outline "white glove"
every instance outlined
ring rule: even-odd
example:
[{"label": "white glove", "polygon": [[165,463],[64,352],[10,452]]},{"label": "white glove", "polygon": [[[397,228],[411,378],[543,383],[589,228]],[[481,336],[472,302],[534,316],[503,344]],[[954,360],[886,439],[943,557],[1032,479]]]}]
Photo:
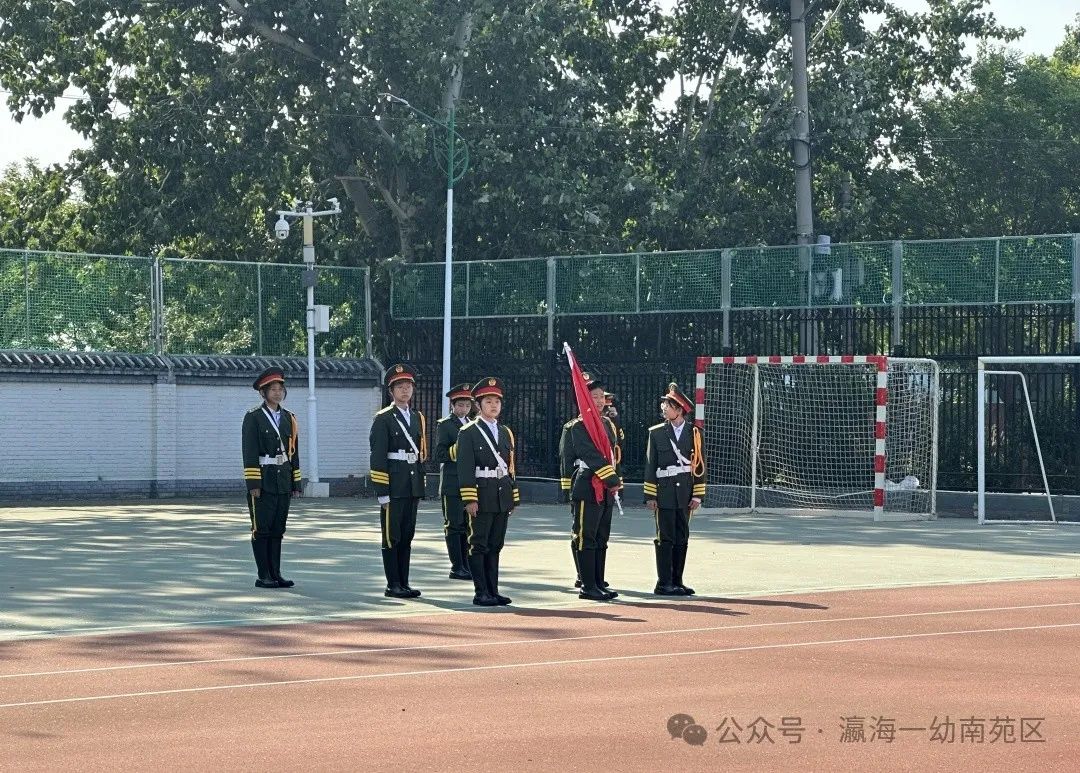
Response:
[{"label": "white glove", "polygon": [[380,505],[384,505],[388,504],[390,500],[390,496],[378,496],[378,502]]}]

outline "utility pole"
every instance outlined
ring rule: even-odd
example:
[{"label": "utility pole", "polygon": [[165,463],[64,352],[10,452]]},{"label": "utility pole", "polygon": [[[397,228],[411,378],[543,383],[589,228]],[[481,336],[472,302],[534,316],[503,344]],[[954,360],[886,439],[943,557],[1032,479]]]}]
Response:
[{"label": "utility pole", "polygon": [[801,347],[804,354],[816,354],[816,326],[810,311],[813,301],[813,257],[811,245],[813,241],[813,221],[811,175],[806,32],[806,10],[804,0],[790,0],[792,56],[792,76],[794,103],[794,134],[792,148],[795,176],[796,232],[800,269],[806,273],[806,318],[803,326]]}]

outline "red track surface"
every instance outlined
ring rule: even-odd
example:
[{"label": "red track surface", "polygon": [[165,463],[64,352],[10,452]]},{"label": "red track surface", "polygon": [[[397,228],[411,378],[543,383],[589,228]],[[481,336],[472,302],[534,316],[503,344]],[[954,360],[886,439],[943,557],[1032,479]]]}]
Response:
[{"label": "red track surface", "polygon": [[[220,769],[590,770],[740,769],[751,770],[1076,770],[1080,754],[1080,580],[1060,580],[780,596],[768,599],[692,599],[668,602],[629,602],[570,609],[509,609],[329,623],[39,639],[0,644],[0,770],[153,768]],[[708,735],[700,747],[667,733],[668,718],[679,713],[691,715]],[[804,727],[799,744],[781,734],[783,717]],[[842,740],[843,727],[856,727],[861,716],[866,741]],[[946,716],[955,729],[952,740],[931,740],[935,723],[947,734]],[[1016,733],[1013,744],[995,735],[995,721]],[[734,719],[740,743],[719,743]],[[889,719],[897,730],[891,744],[872,731],[887,729]],[[755,743],[750,725],[757,727],[772,739]]]}]

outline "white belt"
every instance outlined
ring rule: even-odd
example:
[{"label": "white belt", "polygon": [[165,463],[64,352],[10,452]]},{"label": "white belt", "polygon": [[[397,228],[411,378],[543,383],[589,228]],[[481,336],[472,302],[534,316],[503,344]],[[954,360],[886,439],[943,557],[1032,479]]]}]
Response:
[{"label": "white belt", "polygon": [[405,461],[409,463],[416,463],[418,460],[418,454],[413,452],[398,451],[395,451],[387,453],[387,459],[394,460]]},{"label": "white belt", "polygon": [[656,472],[657,478],[663,478],[672,477],[684,473],[690,473],[691,469],[689,465],[672,465],[665,468],[658,469]]},{"label": "white belt", "polygon": [[500,479],[508,475],[508,471],[501,467],[493,469],[476,467],[475,470],[475,478],[493,478]]},{"label": "white belt", "polygon": [[274,466],[284,464],[289,460],[286,454],[281,454],[276,456],[259,456],[259,462],[260,466]]}]

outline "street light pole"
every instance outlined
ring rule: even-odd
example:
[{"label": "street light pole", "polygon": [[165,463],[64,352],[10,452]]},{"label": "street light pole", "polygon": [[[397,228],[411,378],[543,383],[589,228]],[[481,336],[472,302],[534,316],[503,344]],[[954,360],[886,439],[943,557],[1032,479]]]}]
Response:
[{"label": "street light pole", "polygon": [[444,286],[444,302],[441,392],[443,396],[442,401],[442,415],[450,415],[449,395],[451,376],[450,368],[452,347],[451,343],[452,321],[452,274],[453,252],[453,218],[454,168],[454,106],[450,104],[447,127],[447,177],[445,243]]},{"label": "street light pole", "polygon": [[315,212],[310,201],[306,203],[301,211],[298,201],[292,210],[278,210],[279,219],[275,227],[275,234],[280,239],[287,238],[289,231],[288,218],[302,217],[303,229],[303,250],[302,255],[305,266],[303,281],[306,291],[307,375],[308,388],[307,407],[307,430],[308,446],[307,455],[308,483],[305,494],[314,497],[329,497],[329,484],[320,482],[318,463],[318,435],[317,402],[315,386],[315,335],[317,331],[317,308],[314,302],[314,290],[317,283],[313,231],[314,217],[340,214],[340,207],[337,198],[331,198],[333,209]]},{"label": "street light pole", "polygon": [[445,395],[450,391],[452,343],[452,279],[453,257],[453,199],[454,187],[467,171],[469,159],[468,145],[455,129],[455,109],[452,101],[448,109],[447,121],[442,121],[411,105],[408,101],[390,93],[381,94],[390,101],[404,106],[427,121],[445,130],[445,156],[441,161],[447,176],[444,269],[444,305],[442,361],[442,415],[448,415],[450,411],[449,399]]}]

